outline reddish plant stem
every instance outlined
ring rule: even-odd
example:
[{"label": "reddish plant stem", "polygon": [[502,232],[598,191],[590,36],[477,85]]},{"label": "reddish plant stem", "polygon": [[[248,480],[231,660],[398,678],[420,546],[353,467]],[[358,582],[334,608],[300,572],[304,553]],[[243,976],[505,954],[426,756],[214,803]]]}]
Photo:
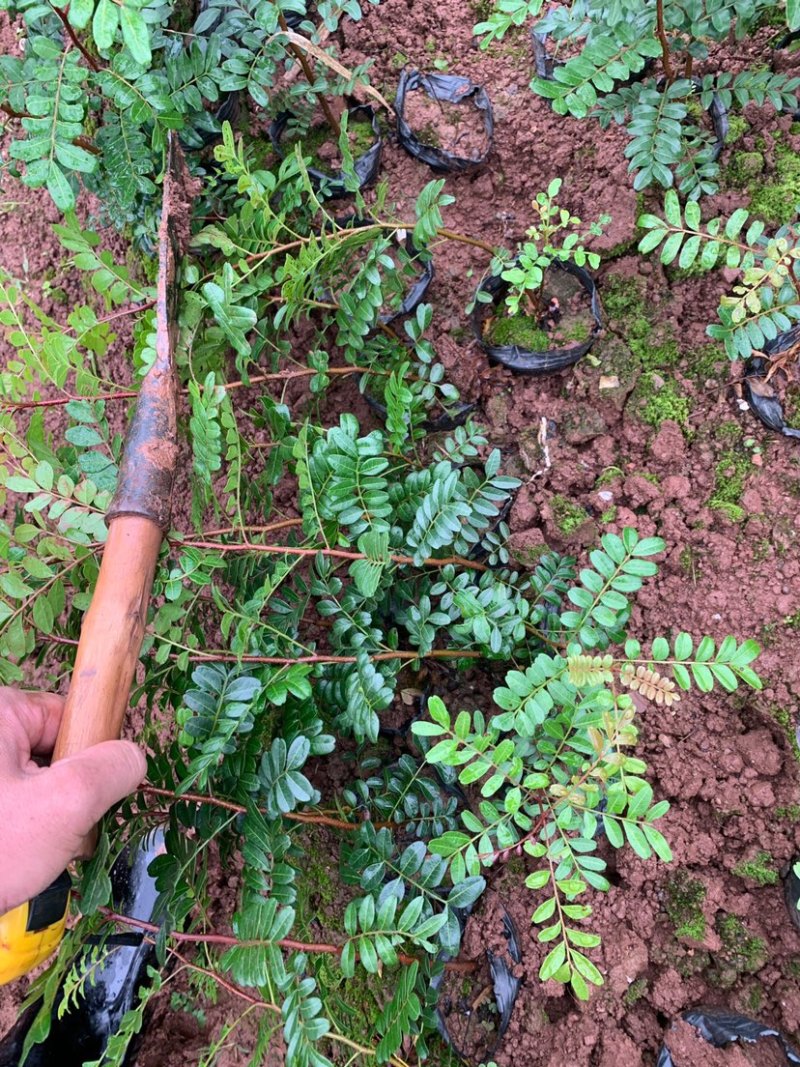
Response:
[{"label": "reddish plant stem", "polygon": [[[172,931],[169,936],[180,943],[217,945],[227,947],[256,947],[269,943],[257,940],[253,941],[241,940],[229,935],[215,934],[189,934],[176,931]],[[312,954],[342,955],[343,946],[324,943],[308,942],[287,938],[272,942],[282,948]],[[107,921],[125,925],[151,933],[158,934],[161,928],[153,923],[117,913],[106,907],[101,907],[97,910]],[[469,973],[475,970],[477,964],[471,961],[451,961],[444,965],[447,969],[463,973]],[[398,960],[406,966],[419,961],[416,957],[398,953]]]},{"label": "reddish plant stem", "polygon": [[[287,666],[298,664],[352,663],[359,661],[357,656],[319,654],[292,658],[250,655],[238,656],[232,654],[198,653],[189,655],[189,662],[229,662],[262,663]],[[371,661],[434,659],[481,658],[483,654],[477,651],[435,650],[423,654],[416,650],[397,650],[370,654]]]},{"label": "reddish plant stem", "polygon": [[51,4],[51,8],[55,11],[62,23],[71,41],[79,51],[93,71],[98,72],[103,68],[88,51],[77,36],[69,22],[67,14],[65,10],[55,7]]},{"label": "reddish plant stem", "polygon": [[255,533],[265,533],[272,532],[286,528],[302,525],[302,518],[291,518],[260,526],[230,527],[209,530],[204,532],[206,537],[219,536],[242,532],[246,534]]},{"label": "reddish plant stem", "polygon": [[[319,554],[329,557],[355,561],[367,559],[366,554],[347,550],[318,548],[306,548],[278,545],[268,545],[252,543],[226,544],[216,544],[212,542],[196,540],[181,541],[173,541],[169,543],[183,547],[215,550],[224,553],[249,552],[269,554],[285,554],[303,557],[314,557]],[[421,565],[431,567],[443,567],[447,565],[461,566],[465,568],[482,572],[487,570],[486,565],[458,556],[440,558],[427,558]],[[389,558],[396,563],[404,565],[415,565],[414,559],[409,556],[392,554]]]},{"label": "reddish plant stem", "polygon": [[123,391],[113,394],[102,394],[95,396],[68,395],[63,397],[40,400],[33,400],[13,402],[0,402],[0,408],[7,410],[18,410],[64,406],[75,401],[103,401],[107,402],[134,398],[139,395],[137,391]]},{"label": "reddish plant stem", "polygon": [[87,137],[83,135],[79,135],[78,137],[74,138],[72,143],[77,146],[94,155],[98,156],[102,155],[101,150]]},{"label": "reddish plant stem", "polygon": [[674,71],[672,65],[669,46],[665,28],[663,0],[656,0],[657,28],[657,35],[662,51],[662,61],[666,80],[668,85],[674,81]]},{"label": "reddish plant stem", "polygon": [[[243,999],[253,1006],[280,1013],[278,1006],[266,1001],[260,1000],[254,997],[239,986],[229,981],[217,972],[203,967],[189,960],[172,946],[166,946],[169,953],[177,959],[185,966],[190,969],[203,974],[211,978],[222,987],[234,995]],[[150,938],[145,938],[148,943],[155,944],[154,940]]]},{"label": "reddish plant stem", "polygon": [[33,116],[26,112],[21,112],[17,111],[9,105],[5,103],[0,103],[0,109],[11,118],[17,119],[28,118],[32,118]]},{"label": "reddish plant stem", "polygon": [[[187,802],[205,804],[241,814],[247,814],[248,808],[237,803],[201,794],[187,793],[179,794],[173,791],[146,784],[139,787],[140,792],[170,799],[176,802]],[[288,820],[302,823],[323,825],[336,829],[351,831],[358,830],[362,824],[334,818],[318,813],[304,813],[290,812],[282,816]]]},{"label": "reddish plant stem", "polygon": [[[58,398],[34,401],[0,402],[0,408],[11,410],[31,408],[63,406],[75,400],[102,400],[108,402],[134,398],[138,396],[138,391],[125,390],[112,394],[93,396],[70,395]],[[223,388],[227,391],[250,387],[268,381],[286,381],[315,375],[320,372],[312,368],[301,368],[296,370],[252,376],[247,382],[240,380],[224,384]],[[331,376],[346,376],[363,373],[387,376],[391,372],[360,367],[329,367],[324,373]],[[155,305],[153,301],[114,314],[99,320],[98,324],[109,321],[122,315],[148,310]],[[188,391],[184,389],[181,394],[186,395]]]},{"label": "reddish plant stem", "polygon": [[[290,666],[298,664],[354,663],[358,661],[358,656],[318,654],[295,657],[265,656],[259,655],[237,655],[214,650],[205,652],[189,653],[189,662],[217,662],[271,664],[281,666]],[[464,658],[473,659],[482,657],[483,653],[471,650],[435,650],[422,654],[417,650],[401,650],[378,652],[370,655],[370,659],[374,661],[429,659],[445,660]],[[51,634],[46,636],[49,643],[75,647],[79,644],[77,640]],[[181,653],[171,653],[169,657],[176,660]]]}]

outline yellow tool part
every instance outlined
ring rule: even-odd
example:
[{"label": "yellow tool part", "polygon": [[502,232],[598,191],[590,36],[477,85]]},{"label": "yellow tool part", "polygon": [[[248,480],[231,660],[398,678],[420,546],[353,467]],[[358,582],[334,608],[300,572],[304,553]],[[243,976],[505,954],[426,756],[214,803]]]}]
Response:
[{"label": "yellow tool part", "polygon": [[69,902],[70,878],[64,871],[48,888],[31,900],[23,903],[0,917],[0,986],[22,976],[43,962],[57,949],[64,934]]}]

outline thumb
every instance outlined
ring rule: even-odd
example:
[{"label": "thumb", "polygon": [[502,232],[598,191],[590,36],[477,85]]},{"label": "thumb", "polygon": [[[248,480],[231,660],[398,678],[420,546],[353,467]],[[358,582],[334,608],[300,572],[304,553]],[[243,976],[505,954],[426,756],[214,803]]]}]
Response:
[{"label": "thumb", "polygon": [[76,834],[82,836],[88,833],[110,807],[134,791],[145,777],[147,767],[144,753],[131,741],[114,740],[100,743],[52,765],[48,770],[48,788],[52,790]]}]

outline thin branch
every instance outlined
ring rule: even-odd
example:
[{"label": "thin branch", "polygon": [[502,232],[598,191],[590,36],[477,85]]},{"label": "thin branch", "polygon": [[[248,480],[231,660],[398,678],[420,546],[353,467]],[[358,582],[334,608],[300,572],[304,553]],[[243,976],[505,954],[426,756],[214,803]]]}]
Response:
[{"label": "thin branch", "polygon": [[[237,533],[242,533],[246,535],[252,533],[264,533],[277,531],[286,528],[302,525],[302,518],[291,518],[260,526],[227,527],[203,531],[206,537],[222,536]],[[184,535],[180,534],[177,536],[181,537]],[[185,535],[189,537],[192,535]]]},{"label": "thin branch", "polygon": [[[247,381],[239,380],[221,384],[226,392],[253,386],[268,381],[287,381],[323,373],[330,376],[348,376],[361,373],[388,376],[391,372],[385,370],[354,366],[346,367],[329,367],[322,372],[313,368],[302,368],[253,376]],[[134,398],[138,396],[138,391],[123,390],[112,394],[86,395],[72,395],[51,399],[10,402],[0,401],[0,409],[15,410],[63,406],[71,402],[84,400],[91,402],[99,400],[110,402]],[[98,324],[126,314],[147,310],[155,305],[153,301],[115,314],[105,319],[98,320]],[[188,395],[188,389],[181,389],[182,395]]]},{"label": "thin branch", "polygon": [[[312,90],[316,80],[314,72],[304,51],[292,41],[288,40],[288,47],[300,64],[307,82]],[[328,123],[338,139],[341,135],[341,126],[331,107],[329,102],[324,94],[319,93],[319,101]],[[289,28],[283,13],[278,8],[278,22],[282,31],[288,32]]]},{"label": "thin branch", "polygon": [[[216,945],[227,947],[258,947],[270,944],[289,950],[313,954],[322,954],[340,956],[345,946],[326,943],[306,942],[290,938],[281,939],[273,942],[261,940],[241,940],[231,935],[215,934],[196,934],[171,931],[168,936],[179,943]],[[156,924],[115,912],[108,907],[98,907],[98,912],[108,921],[138,929],[158,935],[162,929]],[[451,961],[445,964],[446,969],[462,973],[470,973],[476,969],[477,965],[474,961]],[[415,957],[398,953],[397,959],[406,966],[420,961]]]},{"label": "thin branch", "polygon": [[[240,814],[247,814],[248,808],[237,803],[205,795],[192,793],[177,793],[173,791],[150,785],[146,784],[140,786],[138,791],[156,796],[163,797],[178,802],[185,802],[205,804]],[[281,816],[289,820],[301,823],[323,825],[336,829],[356,831],[364,824],[360,822],[355,823],[314,812],[305,813],[291,812]]]},{"label": "thin branch", "polygon": [[[244,654],[240,655],[228,653],[222,650],[208,650],[203,652],[190,652],[188,657],[189,662],[219,662],[265,664],[288,666],[301,664],[358,663],[358,656],[346,655],[316,654],[297,657],[288,657]],[[483,653],[477,650],[435,649],[423,654],[418,650],[401,650],[370,653],[371,661],[389,661],[395,659],[407,661],[433,659],[437,660],[468,659],[476,659],[483,658]],[[77,647],[78,640],[50,634],[46,636],[46,643]],[[176,659],[184,653],[170,653],[170,659]]]},{"label": "thin branch", "polygon": [[[320,554],[327,557],[356,561],[368,559],[366,554],[342,549],[310,548],[252,543],[222,544],[199,540],[178,541],[170,538],[170,543],[179,547],[207,549],[227,553],[246,553],[281,554],[305,557],[314,557]],[[488,569],[486,565],[458,556],[451,556],[440,558],[428,558],[422,561],[422,567],[441,567],[452,565],[483,572]],[[412,556],[393,554],[388,557],[393,562],[403,565],[418,565]]]},{"label": "thin branch", "polygon": [[662,61],[666,80],[668,85],[674,81],[674,72],[671,60],[669,44],[665,28],[664,11],[663,0],[656,0],[657,28],[657,35],[662,51]]},{"label": "thin branch", "polygon": [[79,51],[93,71],[98,72],[104,69],[89,52],[77,36],[69,22],[67,12],[50,4],[51,8],[57,15],[61,21],[71,41]]}]

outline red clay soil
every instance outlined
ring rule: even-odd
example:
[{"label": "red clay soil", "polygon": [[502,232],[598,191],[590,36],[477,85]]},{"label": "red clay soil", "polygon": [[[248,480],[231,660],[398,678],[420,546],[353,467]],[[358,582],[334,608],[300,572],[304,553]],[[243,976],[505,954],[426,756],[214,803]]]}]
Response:
[{"label": "red clay soil", "polygon": [[[631,631],[644,640],[685,629],[697,634],[755,636],[765,646],[758,667],[766,682],[762,693],[719,697],[691,696],[669,710],[644,707],[640,756],[648,762],[656,796],[673,804],[661,826],[675,853],[671,866],[603,848],[613,883],[609,894],[594,894],[592,925],[603,935],[603,947],[592,954],[607,983],[580,1005],[559,985],[536,978],[545,951],[528,919],[540,898],[522,887],[530,860],[519,856],[490,876],[490,888],[465,930],[464,955],[478,959],[498,939],[499,902],[509,909],[520,932],[523,983],[507,1036],[493,1057],[501,1067],[652,1067],[666,1030],[676,1066],[771,1064],[766,1049],[714,1052],[684,1025],[668,1030],[679,1012],[702,1003],[742,1010],[800,1042],[800,932],[788,921],[780,884],[760,886],[734,870],[764,849],[778,871],[800,850],[800,799],[794,734],[800,681],[796,634],[800,621],[800,454],[797,443],[770,434],[738,407],[730,387],[731,367],[705,345],[705,325],[712,320],[725,278],[717,274],[678,280],[654,261],[618,253],[634,239],[638,202],[626,171],[624,133],[558,117],[528,90],[533,60],[523,31],[485,53],[476,50],[470,28],[477,18],[470,5],[385,0],[358,24],[345,23],[343,60],[350,65],[375,57],[373,80],[385,92],[396,84],[399,53],[423,71],[439,56],[452,71],[486,85],[495,107],[496,137],[493,158],[479,175],[446,178],[457,203],[445,210],[445,226],[512,248],[531,222],[530,199],[555,176],[563,176],[562,202],[587,222],[606,210],[614,219],[596,249],[613,255],[600,271],[601,294],[643,293],[645,312],[655,325],[647,349],[674,340],[682,358],[648,380],[630,351],[629,320],[618,314],[592,352],[599,362],[543,379],[524,379],[488,363],[470,333],[464,310],[489,259],[480,249],[452,243],[437,248],[436,277],[427,297],[435,305],[436,351],[466,398],[479,401],[478,417],[523,483],[510,517],[514,549],[523,561],[543,543],[577,554],[600,533],[634,524],[643,536],[659,533],[669,545],[659,578],[647,584],[636,604]],[[53,269],[65,300],[43,296],[47,310],[59,319],[84,295],[74,274],[58,275],[61,252],[48,227],[57,214],[46,196],[8,185],[15,209],[0,217],[0,263],[39,298]],[[197,1020],[162,996],[138,1058],[139,1067],[188,1067],[243,1008],[225,994]],[[432,172],[391,142],[384,151],[382,175],[405,215]],[[477,670],[462,677],[442,675],[435,683],[451,705],[486,706],[496,676]],[[683,395],[685,423],[643,421],[651,395],[666,389]],[[368,423],[368,410],[351,382],[333,387],[326,412],[331,423],[337,410],[353,410]],[[728,70],[768,58],[766,29],[725,57]],[[246,1063],[250,1023],[246,1019],[213,1062],[228,1067]],[[754,138],[761,126],[782,130],[782,143],[798,147],[787,119],[748,108]],[[696,941],[677,930],[676,909],[687,894],[697,899]],[[723,192],[703,207],[707,216],[747,201],[743,193]],[[23,991],[20,984],[0,994],[0,1023],[9,1021]],[[108,376],[125,385],[130,373],[119,347],[107,364]],[[565,524],[562,497],[585,511],[578,521]],[[302,388],[291,386],[284,395],[297,411],[306,401]],[[732,492],[742,513],[711,506]],[[547,429],[549,465],[538,441],[543,420]],[[220,871],[220,885],[233,906],[228,872]],[[796,70],[797,58],[785,54],[780,68]],[[279,1042],[269,1065],[281,1063]]]}]

